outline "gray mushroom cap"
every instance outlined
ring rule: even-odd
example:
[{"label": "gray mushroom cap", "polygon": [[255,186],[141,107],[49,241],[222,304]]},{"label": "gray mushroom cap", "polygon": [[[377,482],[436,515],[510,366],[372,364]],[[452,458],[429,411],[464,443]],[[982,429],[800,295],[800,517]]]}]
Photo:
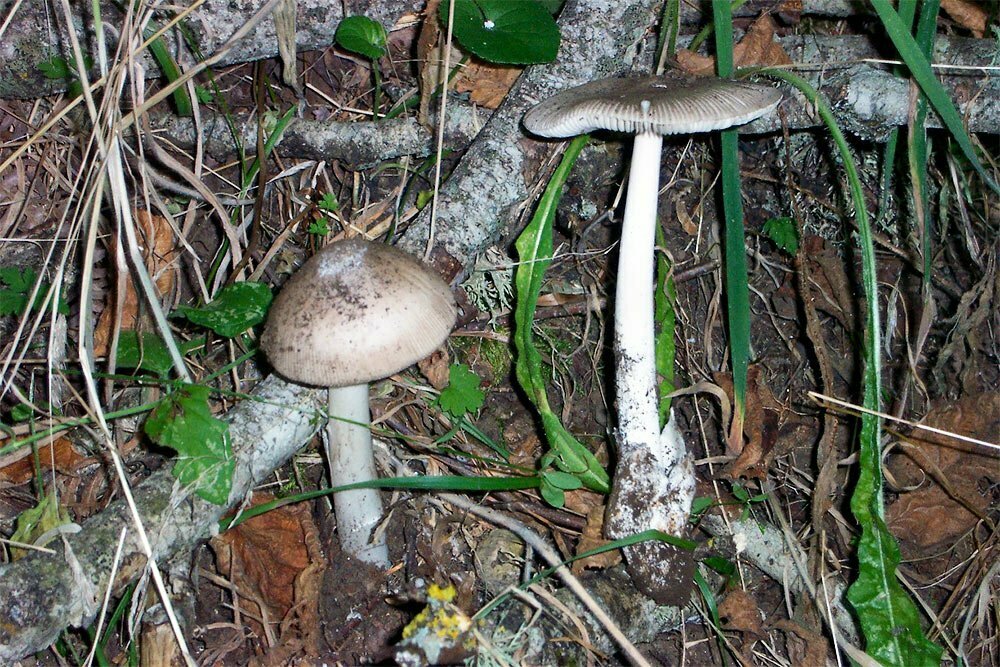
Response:
[{"label": "gray mushroom cap", "polygon": [[752,121],[776,107],[782,98],[780,92],[775,88],[747,82],[708,77],[694,77],[671,73],[658,76],[602,79],[565,90],[542,102],[530,110],[523,119],[524,128],[536,135],[551,138],[573,136],[601,129],[630,133],[680,134],[695,133],[722,129]]},{"label": "gray mushroom cap", "polygon": [[275,370],[286,379],[299,383],[333,387],[361,384],[388,377],[432,353],[448,336],[456,319],[455,301],[448,285],[428,267],[404,252],[392,247],[359,239],[350,239],[329,245],[312,257],[288,280],[271,307],[260,344]]}]

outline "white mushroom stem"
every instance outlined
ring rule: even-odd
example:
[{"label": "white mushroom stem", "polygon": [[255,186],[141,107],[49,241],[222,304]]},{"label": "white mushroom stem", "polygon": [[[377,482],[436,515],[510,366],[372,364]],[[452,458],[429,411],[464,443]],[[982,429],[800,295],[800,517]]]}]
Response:
[{"label": "white mushroom stem", "polygon": [[662,136],[644,132],[635,137],[621,237],[616,294],[615,330],[616,380],[618,411],[618,462],[614,482],[613,496],[609,504],[607,532],[612,537],[623,537],[651,528],[677,535],[684,529],[694,492],[693,470],[683,439],[672,422],[661,432],[659,427],[653,308],[656,221]]},{"label": "white mushroom stem", "polygon": [[[377,479],[370,428],[369,393],[367,384],[328,389],[329,420],[327,427],[327,452],[331,470],[331,485],[338,486]],[[378,567],[388,568],[390,563],[383,533],[372,539],[372,532],[383,516],[383,508],[378,489],[356,489],[334,493],[334,504],[337,521],[337,530],[343,550],[360,559]]]}]

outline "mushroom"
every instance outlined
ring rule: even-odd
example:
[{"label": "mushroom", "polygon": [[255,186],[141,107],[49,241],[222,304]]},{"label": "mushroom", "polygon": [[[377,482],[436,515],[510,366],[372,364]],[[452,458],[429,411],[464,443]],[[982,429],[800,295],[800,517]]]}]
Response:
[{"label": "mushroom", "polygon": [[[612,538],[626,537],[651,527],[678,536],[685,528],[694,492],[693,466],[681,436],[671,418],[661,433],[657,405],[653,311],[654,251],[662,135],[713,131],[748,122],[772,110],[782,98],[777,90],[761,85],[715,78],[695,78],[674,74],[600,80],[565,90],[533,107],[523,118],[524,128],[541,137],[562,138],[602,129],[635,134],[619,251],[614,334],[618,415],[618,458],[604,531]],[[691,559],[664,542],[648,541],[624,549],[629,568],[638,587],[660,603],[675,602],[687,591],[678,590],[678,568],[691,566]]]},{"label": "mushroom", "polygon": [[[429,268],[399,249],[357,238],[330,244],[308,260],[288,281],[272,304],[260,344],[276,372],[290,381],[329,388],[329,416],[326,445],[332,486],[337,486],[376,479],[370,427],[368,383],[397,373],[433,352],[448,337],[456,318],[455,302],[447,284]],[[340,544],[345,551],[378,567],[388,567],[389,559],[384,537],[369,538],[384,513],[378,489],[358,489],[336,492],[334,502]]]}]

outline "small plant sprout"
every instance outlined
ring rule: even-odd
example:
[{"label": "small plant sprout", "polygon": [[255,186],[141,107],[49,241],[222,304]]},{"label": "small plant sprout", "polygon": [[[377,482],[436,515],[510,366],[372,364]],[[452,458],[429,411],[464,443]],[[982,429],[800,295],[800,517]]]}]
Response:
[{"label": "small plant sprout", "polygon": [[[373,480],[376,476],[370,428],[368,383],[395,374],[431,353],[448,337],[457,315],[451,290],[437,274],[402,251],[358,238],[330,244],[311,258],[289,280],[274,301],[260,344],[276,371],[290,381],[329,388],[329,416],[326,447],[334,487]],[[340,544],[346,552],[377,567],[388,568],[389,560],[384,537],[370,538],[383,513],[378,489],[354,489],[335,493],[334,500]]]},{"label": "small plant sprout", "polygon": [[[530,110],[523,120],[526,130],[543,137],[569,137],[602,129],[635,134],[622,229],[616,288],[615,345],[618,418],[618,462],[604,528],[610,538],[623,538],[651,528],[675,535],[685,530],[694,489],[694,470],[682,438],[673,419],[660,431],[656,385],[653,307],[654,251],[662,135],[707,132],[749,122],[774,109],[781,97],[774,88],[715,78],[695,78],[673,75],[601,80],[563,91]],[[624,549],[635,582],[642,591],[661,603],[683,602],[676,598],[687,593],[678,587],[690,558],[666,543],[649,540]]]}]

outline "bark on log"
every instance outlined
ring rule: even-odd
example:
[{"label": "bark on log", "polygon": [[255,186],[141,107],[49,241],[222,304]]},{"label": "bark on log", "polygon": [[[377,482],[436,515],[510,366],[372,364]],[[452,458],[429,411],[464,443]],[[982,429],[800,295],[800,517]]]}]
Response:
[{"label": "bark on log", "polygon": [[[536,170],[529,165],[527,146],[539,144],[523,138],[520,120],[527,109],[556,90],[604,77],[618,75],[635,68],[648,26],[656,25],[660,3],[655,0],[638,0],[610,2],[606,0],[568,0],[558,19],[562,40],[556,63],[528,68],[520,77],[441,190],[431,259],[442,273],[452,278],[459,278],[485,248],[508,236],[518,208],[526,203],[529,185],[534,182]],[[430,206],[407,229],[399,243],[402,248],[414,254],[422,254],[431,235]],[[609,16],[622,17],[618,20],[608,20]]]},{"label": "bark on log", "polygon": [[[866,59],[882,59],[893,54],[880,52],[873,39],[866,36],[806,36],[781,37],[778,42],[796,64],[810,68],[802,74],[827,98],[844,130],[867,141],[883,141],[892,128],[908,123],[910,81],[892,75],[887,66],[859,62]],[[433,152],[435,144],[433,132],[411,117],[374,122],[324,121],[293,119],[276,150],[286,158],[338,160],[347,168],[360,170],[407,155],[423,158]],[[989,77],[975,69],[940,69],[937,76],[966,120],[968,131],[1000,134],[1000,77]],[[448,119],[445,128],[445,145],[452,150],[464,150],[488,120],[491,112],[453,97],[449,101]],[[941,65],[972,67],[991,63],[995,49],[994,40],[948,37],[939,37],[934,61]],[[203,114],[205,148],[220,163],[235,155],[229,128],[223,119]],[[155,123],[157,130],[180,147],[192,147],[196,139],[191,119],[164,117]],[[820,127],[821,122],[802,99],[782,105],[787,125],[792,131]],[[745,134],[762,134],[780,130],[780,118],[773,114],[738,129]],[[246,146],[254,146],[256,139],[256,122],[249,116],[236,119]],[[561,89],[561,85],[538,91],[540,99]],[[933,111],[928,117],[928,127],[942,126]],[[506,150],[519,150],[519,146],[511,145]],[[691,36],[679,38],[685,44]],[[796,95],[788,89],[788,98]]]},{"label": "bark on log", "polygon": [[[136,538],[130,514],[123,501],[117,501],[98,515],[84,522],[81,531],[49,545],[56,553],[34,552],[0,570],[0,664],[10,664],[51,644],[66,626],[85,626],[93,621],[109,583],[117,590],[140,575],[147,562]],[[272,376],[259,383],[252,393],[254,399],[239,404],[224,418],[230,423],[230,433],[237,462],[228,507],[214,505],[179,487],[168,466],[151,476],[135,489],[135,497],[158,562],[164,562],[170,554],[190,548],[213,532],[223,514],[243,500],[253,487],[288,460],[316,431],[322,420],[320,416],[326,393],[292,385]],[[108,582],[121,529],[129,528],[117,581]]]},{"label": "bark on log", "polygon": [[[28,0],[19,6],[13,20],[0,40],[0,98],[32,98],[64,91],[66,81],[44,77],[38,66],[56,56],[73,63],[66,22],[57,4],[45,0]],[[361,14],[378,21],[388,28],[403,14],[417,10],[424,4],[422,0],[348,0],[333,2],[326,0],[297,0],[296,46],[299,51],[326,48],[332,44],[335,30],[344,16]],[[194,41],[206,56],[213,53],[264,4],[263,0],[236,2],[229,0],[208,0],[185,21]],[[220,62],[219,66],[274,57],[278,52],[273,19],[267,18]],[[95,49],[89,47],[94,39],[92,18],[89,13],[90,3],[72,2],[74,28],[84,50],[97,61]],[[123,19],[120,9],[122,3],[102,2],[102,15],[110,53],[114,53]],[[190,58],[175,33],[166,40],[168,48],[180,62],[189,62]],[[6,17],[16,3],[12,0],[0,1],[0,16]],[[153,77],[159,76],[159,68],[145,55],[146,72]],[[161,13],[156,18],[161,26],[170,18]]]}]

